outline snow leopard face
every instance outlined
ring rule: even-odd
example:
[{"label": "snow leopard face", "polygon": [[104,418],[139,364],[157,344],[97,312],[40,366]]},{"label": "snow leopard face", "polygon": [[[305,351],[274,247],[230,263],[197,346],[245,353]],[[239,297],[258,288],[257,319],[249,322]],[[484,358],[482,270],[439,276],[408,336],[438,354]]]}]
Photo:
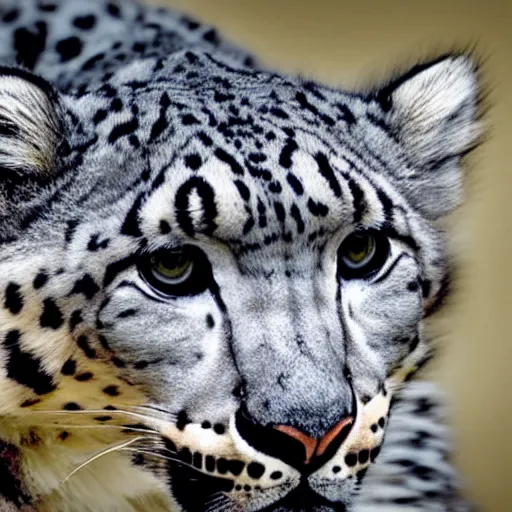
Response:
[{"label": "snow leopard face", "polygon": [[[234,64],[207,53],[183,50],[166,57],[135,60],[89,86],[62,92],[27,71],[11,68],[0,69],[2,238],[0,266],[4,279],[0,383],[0,412],[16,417],[20,429],[39,427],[37,438],[49,436],[67,458],[57,464],[48,459],[44,471],[64,476],[69,489],[88,467],[75,471],[77,458],[85,462],[93,450],[114,448],[115,460],[127,475],[124,492],[139,479],[166,491],[175,506],[184,511],[336,511],[348,508],[368,468],[380,452],[395,390],[429,355],[422,321],[435,306],[444,288],[446,268],[442,239],[432,221],[454,208],[460,197],[459,160],[476,138],[474,66],[466,56],[450,56],[421,67],[369,94],[350,94]],[[22,458],[21,479],[31,464]]]}]

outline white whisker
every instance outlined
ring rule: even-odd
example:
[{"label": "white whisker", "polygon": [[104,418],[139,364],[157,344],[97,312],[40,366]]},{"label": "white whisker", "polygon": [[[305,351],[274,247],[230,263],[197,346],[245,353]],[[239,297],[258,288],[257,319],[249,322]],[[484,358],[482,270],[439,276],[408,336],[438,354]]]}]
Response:
[{"label": "white whisker", "polygon": [[96,460],[110,453],[116,452],[121,450],[141,440],[147,439],[144,437],[137,437],[139,438],[132,439],[123,443],[118,444],[105,449],[98,452],[90,458],[76,468],[69,474],[66,477],[61,483],[62,485],[71,478],[75,474],[82,469]]}]

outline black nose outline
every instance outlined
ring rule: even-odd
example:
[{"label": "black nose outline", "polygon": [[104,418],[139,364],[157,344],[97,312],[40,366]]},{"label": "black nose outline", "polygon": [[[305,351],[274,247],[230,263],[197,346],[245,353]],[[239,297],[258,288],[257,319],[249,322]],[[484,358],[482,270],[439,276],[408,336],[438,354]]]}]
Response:
[{"label": "black nose outline", "polygon": [[351,384],[352,398],[351,414],[345,417],[354,419],[344,427],[322,451],[321,455],[316,454],[309,460],[305,445],[297,439],[277,429],[284,425],[262,425],[253,420],[243,402],[235,414],[235,426],[239,434],[251,447],[264,454],[278,459],[296,469],[306,476],[314,472],[332,458],[351,432],[356,422],[358,410],[355,394]]}]

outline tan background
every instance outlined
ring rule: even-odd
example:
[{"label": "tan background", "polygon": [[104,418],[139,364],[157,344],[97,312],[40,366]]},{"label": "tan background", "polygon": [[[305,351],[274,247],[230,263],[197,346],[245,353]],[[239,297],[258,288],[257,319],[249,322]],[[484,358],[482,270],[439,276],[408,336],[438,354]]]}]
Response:
[{"label": "tan background", "polygon": [[511,209],[507,196],[512,185],[508,161],[512,156],[512,0],[374,0],[152,0],[163,4],[172,5],[218,27],[231,38],[254,52],[269,66],[288,72],[300,72],[328,84],[349,87],[376,81],[398,66],[402,68],[419,57],[463,46],[475,46],[483,61],[483,78],[489,89],[487,122],[489,140],[469,158],[467,168],[470,173],[467,190],[468,203],[456,213],[450,223],[454,241],[453,245],[460,261],[460,276],[449,308],[434,328],[442,333],[440,354],[430,371],[449,393],[453,406],[458,462],[466,479],[469,495],[480,504],[482,512],[512,512],[512,452],[510,435],[512,431],[511,341],[512,303],[511,284],[512,236]]}]

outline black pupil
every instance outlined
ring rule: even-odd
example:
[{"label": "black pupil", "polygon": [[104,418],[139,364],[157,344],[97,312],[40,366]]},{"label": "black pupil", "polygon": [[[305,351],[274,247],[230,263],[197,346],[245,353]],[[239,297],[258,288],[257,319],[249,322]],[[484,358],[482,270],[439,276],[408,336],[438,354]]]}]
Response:
[{"label": "black pupil", "polygon": [[368,247],[368,237],[364,235],[352,235],[350,242],[350,252],[357,254],[365,253]]}]

